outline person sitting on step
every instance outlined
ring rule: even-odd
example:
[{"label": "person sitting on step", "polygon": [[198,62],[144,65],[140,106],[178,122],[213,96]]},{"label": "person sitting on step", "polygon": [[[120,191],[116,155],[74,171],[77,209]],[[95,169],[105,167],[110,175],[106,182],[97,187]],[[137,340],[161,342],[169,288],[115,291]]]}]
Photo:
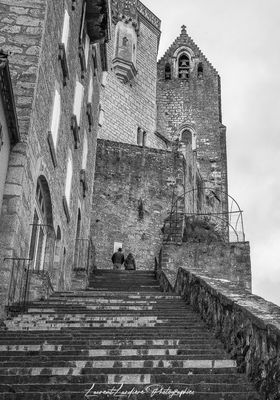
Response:
[{"label": "person sitting on step", "polygon": [[113,269],[116,270],[120,270],[122,265],[124,262],[124,256],[122,252],[122,248],[119,248],[117,252],[114,253],[112,257],[112,261],[114,266]]},{"label": "person sitting on step", "polygon": [[129,253],[125,260],[124,264],[125,266],[125,270],[136,270],[136,265],[135,260],[132,254],[133,253]]}]

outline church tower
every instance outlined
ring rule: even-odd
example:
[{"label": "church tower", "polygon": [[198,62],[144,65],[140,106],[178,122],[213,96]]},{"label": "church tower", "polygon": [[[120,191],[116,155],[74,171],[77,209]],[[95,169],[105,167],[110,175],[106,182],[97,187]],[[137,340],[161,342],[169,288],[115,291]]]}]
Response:
[{"label": "church tower", "polygon": [[181,33],[158,62],[157,101],[157,132],[173,142],[177,141],[184,147],[190,140],[205,187],[218,190],[217,194],[223,202],[223,212],[227,211],[226,195],[227,191],[226,135],[226,128],[222,123],[220,78],[217,72],[188,34],[185,26],[182,26]]}]

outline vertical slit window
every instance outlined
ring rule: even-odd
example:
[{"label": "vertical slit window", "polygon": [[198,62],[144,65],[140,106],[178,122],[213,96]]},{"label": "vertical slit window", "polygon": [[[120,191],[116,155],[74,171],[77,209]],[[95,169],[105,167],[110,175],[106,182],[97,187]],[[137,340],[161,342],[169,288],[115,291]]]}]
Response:
[{"label": "vertical slit window", "polygon": [[171,78],[171,68],[170,64],[166,64],[165,69],[165,80],[170,80]]}]

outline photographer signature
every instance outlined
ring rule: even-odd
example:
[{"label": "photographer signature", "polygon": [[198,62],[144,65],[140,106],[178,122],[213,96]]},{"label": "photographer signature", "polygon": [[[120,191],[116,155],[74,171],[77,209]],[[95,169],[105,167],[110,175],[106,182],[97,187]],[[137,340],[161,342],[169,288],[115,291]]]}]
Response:
[{"label": "photographer signature", "polygon": [[92,386],[85,395],[85,399],[89,399],[103,395],[106,395],[117,398],[123,396],[127,396],[128,399],[135,395],[141,396],[142,395],[150,395],[151,398],[153,398],[157,395],[162,395],[167,397],[167,399],[172,399],[176,397],[180,398],[186,395],[190,396],[194,395],[194,391],[187,388],[183,390],[177,389],[171,389],[170,387],[164,388],[163,386],[155,384],[147,386],[141,389],[134,388],[127,390],[124,389],[124,384],[119,385],[121,386],[100,390],[95,388],[96,384],[93,384]]}]

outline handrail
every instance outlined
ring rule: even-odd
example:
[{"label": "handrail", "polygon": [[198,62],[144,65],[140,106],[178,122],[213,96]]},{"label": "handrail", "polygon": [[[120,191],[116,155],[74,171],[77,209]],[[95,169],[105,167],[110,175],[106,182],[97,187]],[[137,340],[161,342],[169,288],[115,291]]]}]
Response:
[{"label": "handrail", "polygon": [[[218,188],[208,187],[204,187],[204,190],[211,190],[215,195],[215,191],[216,192],[220,193],[232,200],[231,211],[227,211],[203,213],[197,212],[191,213],[183,212],[184,215],[199,217],[204,217],[209,216],[209,217],[223,221],[234,234],[236,236],[236,240],[240,241],[239,239],[240,233],[238,233],[238,228],[239,222],[241,226],[240,229],[242,238],[241,241],[245,241],[244,225],[243,216],[243,211],[240,207],[236,200],[230,195],[226,192]],[[169,225],[171,230],[171,225],[172,221],[174,222],[173,216],[175,215],[175,223],[178,218],[178,202],[183,200],[189,193],[193,193],[193,194],[199,190],[198,188],[193,188],[185,191],[179,196],[175,200],[172,195],[172,201],[170,213],[169,218]],[[232,216],[237,214],[237,218],[233,227],[232,220]],[[233,209],[233,204],[235,204],[237,210],[232,211]],[[228,216],[228,218],[223,218],[220,216]]]}]

